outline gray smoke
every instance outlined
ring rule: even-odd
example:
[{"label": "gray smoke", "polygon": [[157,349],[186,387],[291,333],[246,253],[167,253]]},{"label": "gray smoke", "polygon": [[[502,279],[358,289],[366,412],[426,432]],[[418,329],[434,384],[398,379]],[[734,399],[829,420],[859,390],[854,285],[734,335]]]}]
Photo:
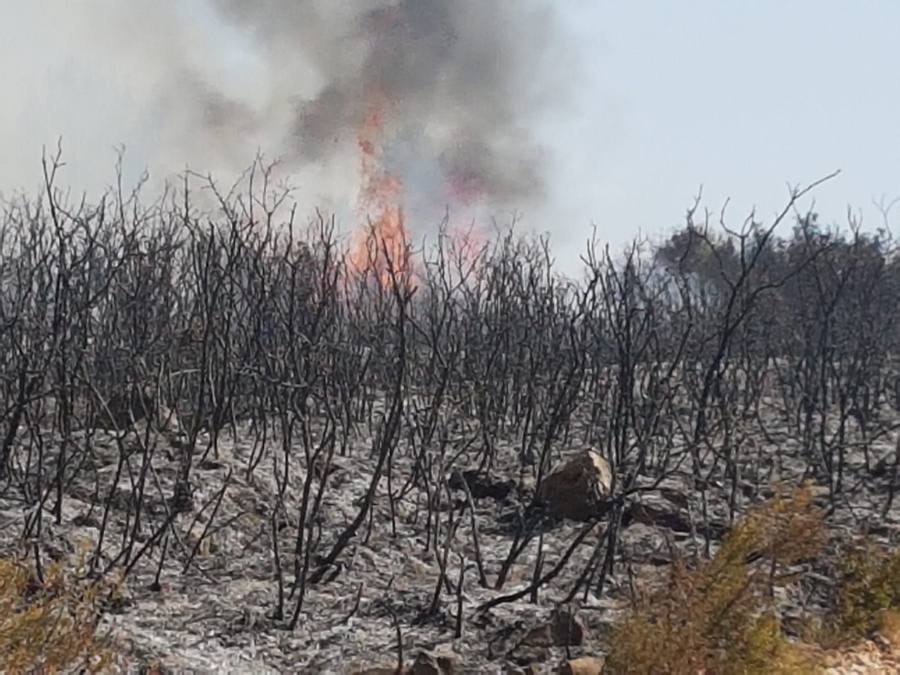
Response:
[{"label": "gray smoke", "polygon": [[547,45],[554,44],[553,16],[548,5],[498,0],[398,0],[373,0],[340,4],[329,0],[271,0],[249,3],[238,0],[216,0],[216,5],[233,24],[250,30],[270,69],[289,69],[297,61],[312,69],[322,85],[311,95],[293,98],[297,116],[285,141],[297,157],[318,161],[332,153],[335,142],[359,126],[372,95],[380,94],[388,101],[388,134],[409,152],[436,159],[448,183],[483,191],[487,197],[506,201],[536,197],[544,192],[540,169],[541,151],[527,133],[527,116],[535,114],[542,95],[540,84],[550,81]]},{"label": "gray smoke", "polygon": [[[4,128],[33,124],[46,144],[62,134],[69,161],[78,164],[80,153],[102,153],[105,161],[113,144],[124,142],[133,161],[146,164],[156,174],[178,172],[186,166],[215,173],[237,171],[249,164],[258,149],[282,160],[307,196],[344,198],[357,179],[356,131],[375,95],[387,102],[385,139],[389,168],[405,180],[408,198],[439,203],[468,196],[497,205],[528,205],[545,195],[547,154],[531,133],[532,123],[565,98],[568,79],[558,72],[557,52],[565,47],[551,0],[255,0],[199,0],[195,3],[164,0],[50,0],[40,3],[19,3],[0,31],[0,56],[6,63],[21,61],[36,27],[45,39],[29,58],[29,66],[40,77],[51,71],[60,88],[18,101],[0,115]],[[32,158],[39,148],[20,149],[18,159]],[[14,145],[13,135],[5,131],[0,145]],[[19,91],[28,89],[28,67]]]}]

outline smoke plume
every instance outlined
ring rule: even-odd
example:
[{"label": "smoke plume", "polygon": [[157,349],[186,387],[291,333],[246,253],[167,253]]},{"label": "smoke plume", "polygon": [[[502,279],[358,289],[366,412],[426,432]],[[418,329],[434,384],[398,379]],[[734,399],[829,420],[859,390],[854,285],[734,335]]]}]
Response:
[{"label": "smoke plume", "polygon": [[[50,144],[61,134],[69,163],[81,163],[82,178],[96,171],[79,153],[101,158],[109,170],[112,146],[124,142],[127,162],[146,165],[155,176],[168,176],[187,167],[219,175],[246,168],[258,150],[281,160],[306,196],[325,201],[345,199],[357,185],[356,131],[373,105],[383,105],[385,160],[405,184],[408,198],[437,205],[479,202],[494,205],[528,205],[545,195],[547,152],[533,137],[531,123],[563,98],[565,86],[555,72],[554,52],[561,42],[551,0],[358,0],[350,3],[331,0],[200,0],[194,4],[169,0],[66,0],[18,4],[17,20],[0,22],[0,56],[7,65],[19,61],[20,82],[11,82],[11,90],[27,92],[0,115],[2,147],[33,166],[39,147],[22,148],[12,134]],[[39,92],[34,86],[34,74],[59,85]],[[0,176],[4,188],[23,177],[6,170]],[[28,44],[36,34],[45,38],[40,45]]]}]

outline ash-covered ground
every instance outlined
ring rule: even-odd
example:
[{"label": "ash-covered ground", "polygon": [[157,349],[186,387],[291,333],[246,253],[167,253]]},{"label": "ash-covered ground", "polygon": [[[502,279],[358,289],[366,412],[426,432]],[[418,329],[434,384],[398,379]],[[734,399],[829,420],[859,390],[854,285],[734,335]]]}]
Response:
[{"label": "ash-covered ground", "polygon": [[[616,564],[598,597],[596,578],[568,596],[603,547],[608,519],[600,518],[556,575],[532,593],[483,609],[484,604],[532,585],[539,545],[543,559],[540,574],[553,570],[588,525],[536,513],[532,504],[534,475],[520,470],[512,439],[496,448],[497,463],[490,470],[468,475],[475,516],[453,470],[478,469],[469,463],[481,454],[465,421],[456,425],[460,437],[446,439],[437,466],[423,467],[423,455],[402,439],[393,455],[390,473],[379,480],[372,507],[352,541],[315,584],[309,578],[337,539],[359,513],[375,471],[377,441],[361,423],[350,444],[308,483],[313,493],[322,488],[303,600],[294,629],[288,629],[300,592],[293,588],[299,519],[308,468],[300,441],[290,450],[286,484],[283,436],[276,426],[244,421],[221,431],[214,450],[206,433],[198,438],[192,477],[192,503],[176,516],[173,496],[183,457],[183,434],[156,431],[140,421],[131,433],[81,429],[69,439],[78,457],[63,498],[61,524],[54,521],[55,494],[45,499],[39,536],[22,541],[23,531],[35,532],[36,507],[25,508],[19,498],[0,498],[0,553],[18,555],[33,542],[46,560],[92,558],[103,526],[104,541],[94,565],[100,570],[114,563],[133,529],[136,496],[142,493],[140,523],[129,557],[137,560],[102,623],[123,655],[122,666],[135,669],[155,664],[170,672],[351,672],[379,666],[395,667],[399,648],[408,666],[420,652],[451,653],[457,672],[523,672],[526,667],[553,669],[567,657],[604,654],[611,629],[640,591],[663,579],[674,554],[697,557],[714,550],[729,525],[729,506],[736,498],[735,514],[771,495],[773,485],[815,480],[786,421],[773,409],[765,413],[765,430],[747,428],[739,480],[714,470],[701,486],[687,461],[671,462],[662,482],[647,477],[648,492],[637,492],[625,503]],[[833,497],[821,482],[813,489],[827,516],[831,551],[867,536],[887,547],[900,544],[900,502],[886,510],[896,433],[885,433],[863,446],[859,438],[848,439],[843,492]],[[800,568],[802,581],[777,600],[786,629],[820,612],[828,581],[827,561]],[[561,606],[583,626],[583,640],[569,647],[554,645],[540,630]],[[500,569],[528,519],[534,535],[510,568],[502,588],[495,588]],[[582,447],[577,423],[553,452],[554,465]],[[439,499],[420,481],[409,480],[420,470],[447,479]],[[281,617],[277,616],[280,565],[285,603]],[[50,468],[59,448],[49,444],[43,448]],[[310,433],[314,447],[326,425],[318,423]],[[480,555],[487,584],[482,585],[477,563]],[[274,564],[273,532],[281,564]],[[705,495],[708,528],[701,516]],[[680,456],[676,438],[672,457]]]}]

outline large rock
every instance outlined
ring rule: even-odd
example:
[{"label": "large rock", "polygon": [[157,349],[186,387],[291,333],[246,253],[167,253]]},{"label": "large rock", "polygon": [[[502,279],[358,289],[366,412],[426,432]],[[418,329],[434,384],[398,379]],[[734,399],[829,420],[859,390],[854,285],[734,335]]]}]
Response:
[{"label": "large rock", "polygon": [[612,473],[608,462],[595,451],[585,450],[570,458],[544,479],[539,488],[539,498],[555,516],[578,521],[588,521],[602,514],[606,503],[611,494],[612,482]]}]

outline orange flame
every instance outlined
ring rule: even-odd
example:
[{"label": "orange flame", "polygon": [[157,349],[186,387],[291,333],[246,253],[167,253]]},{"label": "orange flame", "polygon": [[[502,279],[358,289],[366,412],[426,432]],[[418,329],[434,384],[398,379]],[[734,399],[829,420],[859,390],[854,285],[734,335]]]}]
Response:
[{"label": "orange flame", "polygon": [[365,226],[357,235],[349,256],[350,268],[357,273],[372,270],[382,287],[390,286],[392,273],[397,276],[408,270],[408,243],[402,207],[403,191],[402,181],[384,168],[382,140],[384,129],[385,104],[382,95],[371,98],[369,107],[356,136],[360,153],[361,186],[358,205],[359,214]]}]

